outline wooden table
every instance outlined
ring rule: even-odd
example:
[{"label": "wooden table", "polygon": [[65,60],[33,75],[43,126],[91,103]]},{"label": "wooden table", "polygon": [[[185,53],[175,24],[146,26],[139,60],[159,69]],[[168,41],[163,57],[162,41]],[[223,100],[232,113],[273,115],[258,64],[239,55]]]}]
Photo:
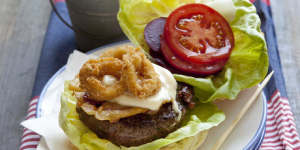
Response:
[{"label": "wooden table", "polygon": [[[7,150],[11,150],[18,149],[22,132],[22,128],[18,125],[25,117],[27,107],[33,86],[43,40],[46,30],[50,12],[51,10],[47,0],[1,0],[0,11],[0,99],[0,149]],[[278,39],[279,48],[290,102],[298,125],[298,131],[300,131],[300,110],[298,106],[300,107],[300,77],[300,15],[300,1],[294,0],[273,0],[271,4],[273,8],[273,13]]]}]

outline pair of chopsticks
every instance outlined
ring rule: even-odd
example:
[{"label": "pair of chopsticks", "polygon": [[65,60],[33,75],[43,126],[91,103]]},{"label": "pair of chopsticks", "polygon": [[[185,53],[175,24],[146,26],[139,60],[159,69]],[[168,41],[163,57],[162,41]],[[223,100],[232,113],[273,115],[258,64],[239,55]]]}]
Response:
[{"label": "pair of chopsticks", "polygon": [[235,127],[243,116],[244,116],[250,107],[255,101],[258,97],[263,89],[269,81],[272,76],[274,72],[273,70],[264,80],[256,90],[255,92],[242,109],[235,119],[232,123],[232,124],[221,136],[214,146],[212,150],[216,150],[220,149],[220,148]]}]

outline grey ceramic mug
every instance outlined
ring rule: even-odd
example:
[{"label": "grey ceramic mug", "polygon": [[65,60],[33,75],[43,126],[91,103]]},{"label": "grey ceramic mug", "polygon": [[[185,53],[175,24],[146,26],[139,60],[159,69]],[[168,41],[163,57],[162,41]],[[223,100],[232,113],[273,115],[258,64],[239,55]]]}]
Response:
[{"label": "grey ceramic mug", "polygon": [[[105,44],[123,39],[125,39],[125,37],[121,30],[117,20],[117,14],[119,7],[119,0],[66,0],[66,2],[71,20],[73,26],[69,25],[67,26],[71,27],[75,32],[76,40],[78,47],[81,51],[87,51],[98,47]],[[61,19],[62,19],[57,11],[55,11]],[[66,23],[65,21],[62,22]]]}]

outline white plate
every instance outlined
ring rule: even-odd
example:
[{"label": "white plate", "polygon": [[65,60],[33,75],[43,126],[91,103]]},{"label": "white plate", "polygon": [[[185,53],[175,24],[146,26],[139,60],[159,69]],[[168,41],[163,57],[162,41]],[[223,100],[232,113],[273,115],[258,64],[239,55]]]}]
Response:
[{"label": "white plate", "polygon": [[[266,114],[266,100],[264,96],[260,96],[257,100],[251,107],[245,116],[241,120],[223,145],[221,149],[228,150],[255,149],[258,147],[264,133],[265,128]],[[237,114],[238,114],[245,103],[251,96],[255,92],[256,87],[252,87],[254,88],[243,90],[239,95],[236,100],[232,101],[222,101],[217,103],[220,109],[224,111],[226,115],[226,120],[216,127],[210,130],[207,138],[205,142],[201,147],[200,150],[207,150],[211,149],[214,144],[222,134],[232,123]],[[39,99],[37,107],[37,117],[39,117],[54,114],[52,113],[58,114],[60,107],[60,96],[63,91],[64,81],[62,77],[62,74],[64,70],[63,66],[47,83],[44,88]],[[126,42],[111,44],[92,51],[93,54],[99,54],[101,50],[115,46],[119,46],[123,44],[129,44]]]}]

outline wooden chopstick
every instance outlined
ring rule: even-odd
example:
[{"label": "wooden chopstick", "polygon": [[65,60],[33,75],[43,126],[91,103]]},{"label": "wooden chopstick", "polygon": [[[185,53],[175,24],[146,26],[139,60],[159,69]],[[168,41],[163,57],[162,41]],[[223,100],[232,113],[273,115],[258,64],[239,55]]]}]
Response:
[{"label": "wooden chopstick", "polygon": [[240,120],[246,113],[250,107],[260,94],[262,90],[266,85],[268,83],[274,72],[273,70],[264,80],[256,90],[255,92],[246,104],[242,109],[235,119],[232,123],[232,124],[221,136],[214,146],[212,150],[219,150],[222,145],[225,141],[226,139],[231,133],[234,128],[238,123]]}]

